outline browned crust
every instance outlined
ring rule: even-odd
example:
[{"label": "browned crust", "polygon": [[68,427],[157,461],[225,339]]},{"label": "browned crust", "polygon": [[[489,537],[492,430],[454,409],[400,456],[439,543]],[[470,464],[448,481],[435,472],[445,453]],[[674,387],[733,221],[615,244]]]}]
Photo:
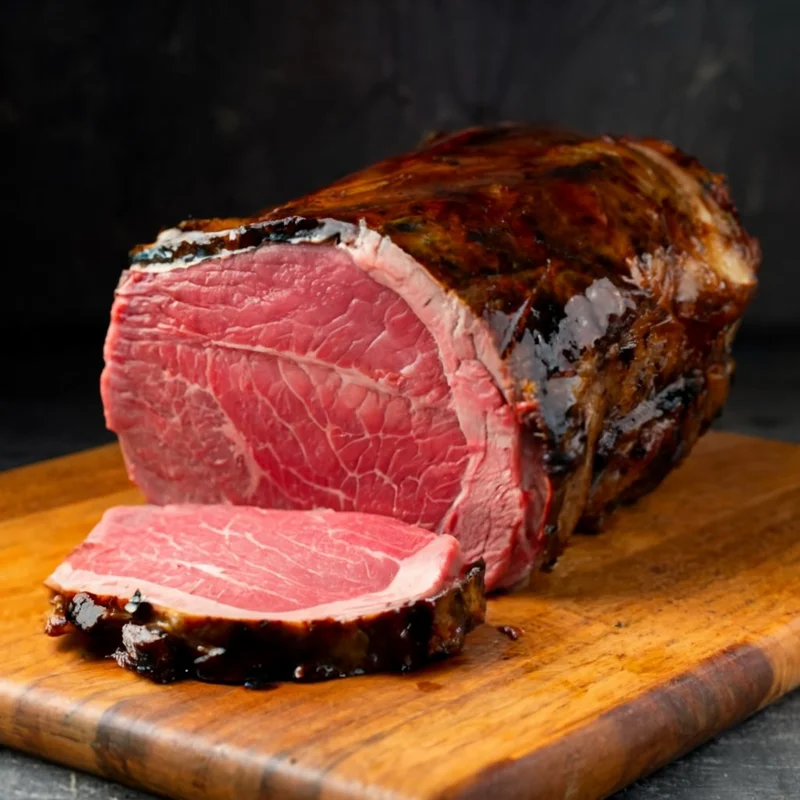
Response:
[{"label": "browned crust", "polygon": [[[741,227],[724,178],[705,169],[695,160],[665,142],[608,137],[593,138],[518,125],[474,128],[437,139],[420,150],[375,164],[308,195],[249,217],[195,220],[180,223],[181,230],[225,234],[216,241],[217,248],[234,249],[259,243],[259,226],[278,223],[268,241],[279,241],[314,228],[317,219],[331,218],[356,225],[363,219],[369,227],[388,237],[427,268],[443,284],[463,297],[477,313],[495,317],[494,327],[520,309],[522,297],[534,294],[540,313],[526,313],[517,328],[531,322],[540,329],[546,298],[560,306],[598,277],[628,280],[647,262],[661,254],[663,263],[644,277],[672,308],[687,319],[720,322],[736,320],[753,291],[760,257],[758,243]],[[714,232],[750,273],[750,280],[728,283],[711,262],[703,246]],[[686,254],[705,265],[696,297],[679,300],[680,277],[688,271]],[[147,263],[174,257],[148,244],[133,250],[133,261]],[[685,185],[692,186],[713,218],[711,224],[697,217],[695,200]],[[213,254],[205,242],[185,245],[178,256]],[[644,154],[652,153],[680,169],[676,176]],[[226,234],[238,227],[243,232],[231,238]]]},{"label": "browned crust", "polygon": [[140,598],[101,597],[83,592],[54,594],[46,632],[53,637],[76,631],[88,637],[95,650],[113,655],[118,664],[162,684],[187,677],[213,682],[258,684],[287,680],[310,681],[388,671],[408,671],[461,651],[466,635],[485,620],[484,565],[482,561],[469,568],[463,577],[435,596],[352,621],[327,619],[310,622],[236,621],[180,613],[153,605]]},{"label": "browned crust", "polygon": [[[543,564],[555,558],[580,518],[594,526],[613,505],[649,490],[682,458],[723,407],[733,366],[729,352],[736,326],[755,289],[760,253],[758,243],[742,228],[723,176],[713,174],[666,142],[608,137],[590,138],[567,132],[508,125],[437,136],[414,152],[383,161],[304,197],[246,218],[181,222],[180,229],[209,234],[204,244],[181,245],[179,251],[152,245],[135,249],[131,258],[137,263],[196,258],[229,249],[308,238],[328,219],[366,226],[388,237],[487,322],[508,368],[512,400],[522,436],[523,463],[524,490],[541,492],[539,464],[546,473],[544,518],[529,535],[540,540]],[[599,285],[612,290],[615,298],[570,315],[568,305]],[[598,335],[587,343],[582,325],[589,318]]]}]

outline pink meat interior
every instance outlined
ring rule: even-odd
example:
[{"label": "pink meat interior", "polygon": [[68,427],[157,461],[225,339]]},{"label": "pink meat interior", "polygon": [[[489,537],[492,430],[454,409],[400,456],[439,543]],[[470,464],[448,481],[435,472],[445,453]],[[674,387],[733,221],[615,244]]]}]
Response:
[{"label": "pink meat interior", "polygon": [[157,274],[133,273],[120,290],[106,350],[107,367],[102,386],[109,427],[118,433],[132,476],[151,502],[227,502],[277,508],[327,508],[384,514],[434,530],[457,498],[468,457],[468,447],[452,406],[451,393],[433,337],[401,297],[367,276],[343,249],[310,245],[278,245]]},{"label": "pink meat interior", "polygon": [[267,614],[278,614],[329,605],[346,608],[347,601],[378,599],[385,605],[405,602],[416,595],[436,593],[461,571],[462,563],[457,541],[449,536],[440,537],[392,519],[357,513],[273,511],[246,507],[188,505],[121,507],[111,509],[87,539],[49,579],[48,584],[57,591],[83,591],[126,598],[139,589],[146,600],[168,607],[219,614],[218,607],[203,607],[200,598],[230,609],[233,615],[241,610]]}]

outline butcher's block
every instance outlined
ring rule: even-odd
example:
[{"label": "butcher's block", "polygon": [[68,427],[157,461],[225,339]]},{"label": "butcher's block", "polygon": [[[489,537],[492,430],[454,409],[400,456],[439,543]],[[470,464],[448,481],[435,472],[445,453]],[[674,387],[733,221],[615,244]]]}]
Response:
[{"label": "butcher's block", "polygon": [[67,639],[53,640],[42,634],[48,595],[40,582],[111,506],[140,499],[126,479],[117,448],[111,446],[0,475],[0,594],[0,741],[9,746],[177,798],[431,798],[436,797],[587,798],[603,796],[662,765],[784,694],[800,682],[800,447],[717,433],[703,439],[687,462],[650,496],[612,516],[603,535],[576,537],[554,572],[538,576],[533,589],[490,600],[487,624],[470,636],[462,655],[413,674],[364,677],[260,690],[186,682],[161,687],[121,670],[113,662],[91,659]]}]

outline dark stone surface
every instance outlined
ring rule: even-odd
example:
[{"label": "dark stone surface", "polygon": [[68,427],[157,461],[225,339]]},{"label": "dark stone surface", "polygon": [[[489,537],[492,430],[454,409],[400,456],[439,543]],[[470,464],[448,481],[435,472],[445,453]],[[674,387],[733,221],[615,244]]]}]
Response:
[{"label": "dark stone surface", "polygon": [[17,752],[0,747],[0,800],[149,800],[155,796],[102,780],[90,775],[36,759]]},{"label": "dark stone surface", "polygon": [[[769,800],[800,797],[800,763],[796,757],[800,746],[800,696],[797,692],[649,778],[620,793],[618,800]],[[0,398],[0,469],[30,462],[107,441],[96,384],[101,365],[100,350],[102,331],[82,335],[79,346],[66,340],[52,347],[50,362],[40,354],[37,360],[21,349],[9,367],[24,378],[24,387],[14,396]],[[750,335],[737,346],[738,368],[734,390],[718,427],[758,436],[800,442],[800,341],[786,333],[765,338]],[[89,776],[0,748],[0,799],[7,800],[143,800],[150,796]],[[50,395],[41,388],[54,383],[58,391]]]}]

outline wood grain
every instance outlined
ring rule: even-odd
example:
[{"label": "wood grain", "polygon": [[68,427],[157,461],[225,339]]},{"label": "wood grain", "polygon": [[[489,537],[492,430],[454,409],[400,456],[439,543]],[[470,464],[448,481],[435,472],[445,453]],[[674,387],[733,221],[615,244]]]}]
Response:
[{"label": "wood grain", "polygon": [[[53,641],[41,634],[47,595],[39,582],[110,505],[138,499],[127,483],[115,448],[106,448],[0,476],[0,558],[3,565],[0,612],[0,742],[130,784],[181,798],[343,797],[598,797],[629,783],[780,696],[800,683],[800,447],[723,434],[708,435],[685,464],[655,493],[615,516],[605,535],[577,538],[553,574],[541,576],[533,590],[491,600],[488,624],[472,635],[460,657],[407,676],[377,676],[259,692],[189,682],[166,687],[154,686],[106,662],[90,660],[66,640]],[[502,624],[524,629],[516,642],[496,630]]]}]

